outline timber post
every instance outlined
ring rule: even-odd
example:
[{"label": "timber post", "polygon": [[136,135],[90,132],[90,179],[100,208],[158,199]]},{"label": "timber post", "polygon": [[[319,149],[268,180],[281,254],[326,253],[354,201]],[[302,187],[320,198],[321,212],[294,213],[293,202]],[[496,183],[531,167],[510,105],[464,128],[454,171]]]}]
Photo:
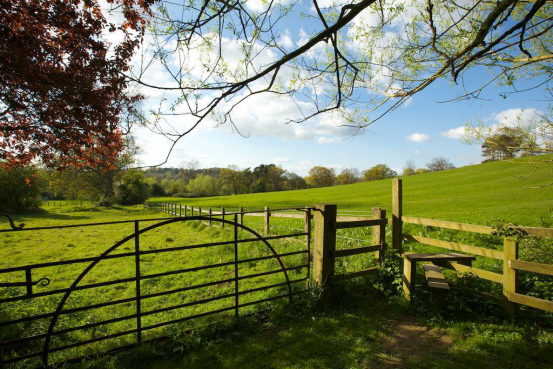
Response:
[{"label": "timber post", "polygon": [[394,250],[401,254],[403,253],[402,244],[402,181],[401,179],[395,178],[392,183],[392,243]]},{"label": "timber post", "polygon": [[333,204],[319,204],[315,206],[315,223],[313,255],[313,278],[315,283],[322,288],[322,297],[326,298],[331,295],[332,287],[332,277],[334,274],[335,262],[332,254],[335,250],[336,246],[336,230],[333,228],[337,218],[337,205]]},{"label": "timber post", "polygon": [[[386,224],[375,226],[372,227],[372,245],[381,245],[380,251],[375,252],[375,258],[378,259],[379,263],[382,264],[384,259],[386,246],[385,241],[385,236]],[[373,211],[373,218],[378,219],[386,219],[386,210],[382,210],[381,208],[375,207],[371,210]]]},{"label": "timber post", "polygon": [[265,205],[264,220],[264,236],[269,236],[270,232],[270,212],[268,207],[266,206]]},{"label": "timber post", "polygon": [[[225,218],[225,209],[223,206],[221,209],[221,219],[224,220]],[[221,222],[221,228],[224,228],[225,223],[223,222]]]},{"label": "timber post", "polygon": [[[504,248],[503,271],[503,293],[507,301],[511,299],[511,294],[516,294],[518,287],[518,270],[511,268],[511,260],[518,260],[518,256],[519,246],[518,242],[512,240],[505,237],[504,240]],[[506,313],[510,318],[515,318],[517,311],[517,305],[512,302],[508,304],[502,304]],[[508,306],[508,309],[504,308]]]},{"label": "timber post", "polygon": [[239,214],[240,212],[238,219],[239,224],[242,225],[243,225],[244,215],[244,211],[243,207],[239,207]]}]

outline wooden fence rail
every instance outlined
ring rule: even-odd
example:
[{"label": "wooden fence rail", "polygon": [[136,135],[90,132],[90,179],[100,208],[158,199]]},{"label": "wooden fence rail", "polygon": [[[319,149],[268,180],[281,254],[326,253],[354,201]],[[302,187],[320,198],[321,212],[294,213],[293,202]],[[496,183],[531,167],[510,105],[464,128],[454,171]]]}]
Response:
[{"label": "wooden fence rail", "polygon": [[[385,233],[385,226],[392,225],[392,246],[396,254],[403,255],[403,242],[412,242],[497,260],[503,262],[503,273],[497,273],[454,262],[443,263],[439,266],[462,273],[469,273],[477,277],[503,285],[503,301],[498,301],[504,306],[515,303],[553,312],[553,302],[524,295],[519,293],[517,284],[518,278],[518,270],[548,275],[553,275],[553,265],[525,261],[519,259],[518,243],[508,237],[504,237],[503,250],[496,250],[474,245],[469,245],[403,233],[403,223],[419,225],[487,235],[494,235],[497,231],[493,227],[403,215],[402,202],[402,179],[394,179],[392,185],[392,217],[386,220],[386,212],[379,208],[373,208],[373,217],[345,216],[337,216],[337,205],[328,204],[316,205],[314,219],[315,225],[313,255],[313,280],[329,293],[333,281],[351,278],[376,272],[378,268],[371,268],[346,275],[335,275],[334,270],[335,260],[339,258],[373,252],[381,264],[386,250]],[[372,246],[343,250],[336,250],[336,230],[371,226],[373,230]],[[238,212],[241,225],[245,216],[263,217],[263,235],[268,236],[271,232],[271,218],[283,218],[304,219],[304,228],[310,227],[312,217],[311,213],[297,214],[278,211],[283,209],[272,210],[267,207],[261,211],[246,212],[241,206]],[[219,211],[196,209],[192,207],[163,204],[153,204],[155,208],[177,216],[182,216],[207,213],[211,217],[225,217],[225,207]],[[511,229],[523,236],[553,238],[553,228],[512,226]]]},{"label": "wooden fence rail", "polygon": [[[398,217],[393,219],[394,223],[393,235],[399,234],[402,240],[436,247],[444,249],[458,251],[480,257],[492,258],[503,262],[503,273],[501,274],[452,262],[439,265],[462,273],[470,273],[476,277],[498,283],[503,285],[503,301],[498,301],[511,316],[516,312],[515,304],[523,305],[553,312],[553,302],[521,294],[518,290],[518,270],[548,275],[553,275],[553,265],[524,261],[519,259],[519,243],[508,237],[503,237],[503,250],[494,250],[483,247],[463,244],[403,233],[402,223],[406,223],[487,235],[497,234],[497,230],[492,227],[463,223],[408,216],[402,216],[401,205],[396,211]],[[512,226],[510,229],[523,236],[553,238],[553,228],[547,228]],[[401,204],[401,179],[394,179],[393,204]]]}]

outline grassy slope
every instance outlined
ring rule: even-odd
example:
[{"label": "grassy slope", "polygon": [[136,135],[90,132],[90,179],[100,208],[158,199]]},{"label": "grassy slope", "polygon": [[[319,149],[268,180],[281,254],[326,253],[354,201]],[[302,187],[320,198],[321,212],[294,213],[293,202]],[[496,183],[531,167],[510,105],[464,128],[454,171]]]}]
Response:
[{"label": "grassy slope", "polygon": [[[551,183],[552,177],[548,167],[539,168],[526,181],[519,178],[531,174],[532,168],[526,164],[515,164],[504,162],[495,162],[464,167],[441,172],[430,173],[403,178],[404,198],[404,215],[430,217],[438,219],[476,223],[485,223],[493,217],[528,226],[537,225],[537,217],[546,215],[549,209],[553,208],[552,187],[530,188]],[[320,203],[335,203],[339,205],[339,210],[353,210],[366,211],[375,206],[391,210],[391,180],[386,180],[325,188],[280,192],[190,199],[172,198],[152,198],[150,202],[174,202],[196,206],[234,208],[241,206],[248,208],[305,206]]]}]

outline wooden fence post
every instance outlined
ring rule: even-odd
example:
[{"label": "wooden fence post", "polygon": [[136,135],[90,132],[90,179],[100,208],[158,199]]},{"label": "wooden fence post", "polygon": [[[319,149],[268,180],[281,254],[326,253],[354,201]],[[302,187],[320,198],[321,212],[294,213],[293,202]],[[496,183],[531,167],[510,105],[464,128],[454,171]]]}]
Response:
[{"label": "wooden fence post", "polygon": [[[201,216],[202,214],[202,208],[200,207],[198,207],[198,215]],[[197,221],[200,223],[201,223],[201,220]]]},{"label": "wooden fence post", "polygon": [[209,224],[211,227],[212,221],[212,209],[210,206],[209,211]]},{"label": "wooden fence post", "polygon": [[[514,294],[517,293],[518,275],[518,271],[510,267],[510,260],[518,260],[518,250],[519,246],[517,242],[504,237],[503,282],[503,293],[507,300],[510,300],[510,294]],[[504,309],[509,317],[515,318],[518,306],[514,303],[504,305],[511,307],[507,309]]]},{"label": "wooden fence post", "polygon": [[[225,209],[223,206],[221,209],[221,215],[222,213],[221,219],[224,220],[225,218]],[[224,229],[225,224],[223,221],[221,224],[222,229],[223,227]]]},{"label": "wooden fence post", "polygon": [[336,221],[337,215],[337,205],[333,204],[319,204],[315,206],[315,222],[313,260],[313,278],[316,284],[322,288],[322,297],[327,297],[331,294],[332,286],[331,279],[334,274],[335,262],[332,253],[335,249],[336,245],[336,231],[333,226]]},{"label": "wooden fence post", "polygon": [[244,212],[243,207],[239,207],[239,214],[240,212],[238,219],[240,225],[244,225],[243,224],[244,217],[243,210]]},{"label": "wooden fence post", "polygon": [[266,205],[265,207],[264,222],[264,236],[269,236],[270,232],[270,214],[269,209]]},{"label": "wooden fence post", "polygon": [[179,204],[179,217],[182,217],[182,204]]},{"label": "wooden fence post", "polygon": [[402,180],[397,178],[393,180],[392,195],[392,243],[394,250],[401,254],[403,253],[402,244]]},{"label": "wooden fence post", "polygon": [[190,212],[191,210],[191,216],[194,216],[194,206],[191,206],[190,210],[191,208]]},{"label": "wooden fence post", "polygon": [[[373,231],[372,236],[372,244],[377,246],[377,244],[381,245],[381,250],[375,253],[375,258],[378,259],[381,265],[384,259],[386,245],[385,240],[385,235],[386,225],[372,226]],[[386,211],[381,209],[377,207],[373,207],[373,218],[378,219],[386,219]]]}]

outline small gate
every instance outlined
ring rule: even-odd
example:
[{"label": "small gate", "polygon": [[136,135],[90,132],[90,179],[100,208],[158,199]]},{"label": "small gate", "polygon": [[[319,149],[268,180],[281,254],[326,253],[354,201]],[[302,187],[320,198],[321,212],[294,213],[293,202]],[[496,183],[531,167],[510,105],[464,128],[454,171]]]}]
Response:
[{"label": "small gate", "polygon": [[[5,268],[0,270],[0,348],[0,366],[23,361],[26,366],[42,364],[46,366],[60,361],[58,357],[52,358],[52,354],[61,353],[62,362],[79,360],[92,354],[114,352],[134,347],[137,343],[165,337],[169,334],[182,332],[179,324],[212,316],[221,319],[256,311],[247,308],[270,301],[285,298],[291,299],[296,294],[307,291],[310,272],[309,262],[311,229],[307,227],[305,232],[271,236],[263,236],[239,222],[237,213],[230,213],[231,220],[200,216],[155,219],[35,228],[19,228],[12,224],[13,230],[4,230],[0,232],[15,232],[134,223],[134,232],[126,236],[98,256]],[[192,221],[226,224],[232,231],[232,240],[158,248],[153,248],[143,244],[144,234],[170,225]],[[146,258],[162,254],[170,262],[183,258],[183,251],[218,248],[224,250],[210,253],[218,262],[152,273],[147,271],[152,262]],[[45,271],[54,268],[83,268],[68,287],[52,288],[57,275],[43,276]],[[116,259],[120,266],[109,270],[109,276],[118,275],[123,271],[129,271],[125,278],[109,279],[94,283],[86,283],[88,277],[98,270],[103,277],[107,273],[99,265]],[[221,271],[224,278],[202,280],[198,284],[184,278],[200,271],[208,271],[210,277]],[[122,292],[108,301],[97,302],[104,288],[115,288]],[[298,237],[300,242],[290,242],[290,249],[277,251],[271,243],[277,240],[287,241]],[[270,297],[255,298],[269,290],[275,290],[279,293]],[[239,272],[242,265],[247,265],[252,272],[245,274]],[[295,209],[306,213],[306,218],[310,219],[310,208]],[[19,306],[23,306],[27,313],[21,317]],[[158,331],[173,326],[173,332]],[[88,345],[84,356],[81,346]],[[214,309],[199,308],[214,305]],[[146,222],[155,224],[140,227]],[[147,334],[155,331],[159,334]]]}]

